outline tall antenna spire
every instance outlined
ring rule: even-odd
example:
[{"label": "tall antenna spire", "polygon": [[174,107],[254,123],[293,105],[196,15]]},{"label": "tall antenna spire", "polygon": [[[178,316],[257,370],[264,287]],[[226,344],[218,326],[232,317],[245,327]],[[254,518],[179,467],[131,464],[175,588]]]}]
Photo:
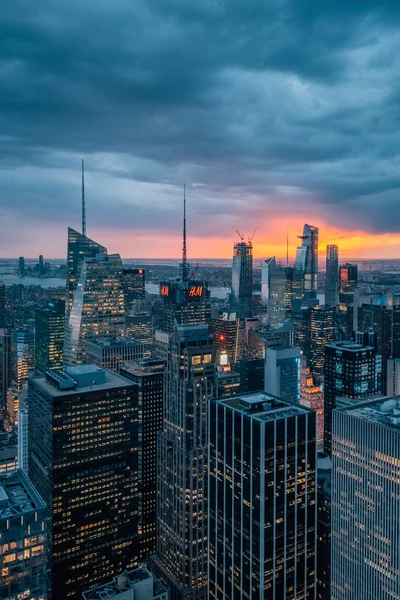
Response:
[{"label": "tall antenna spire", "polygon": [[85,198],[84,175],[84,159],[82,159],[82,235],[86,237],[86,217]]},{"label": "tall antenna spire", "polygon": [[286,265],[288,268],[289,256],[289,249],[288,232],[288,227],[287,230],[287,242],[286,247],[287,245],[286,251],[287,249],[286,256]]},{"label": "tall antenna spire", "polygon": [[182,254],[181,273],[181,277],[182,281],[187,281],[189,275],[188,271],[190,266],[187,261],[187,254],[186,231],[186,185],[184,182],[184,195],[183,218],[183,241]]}]

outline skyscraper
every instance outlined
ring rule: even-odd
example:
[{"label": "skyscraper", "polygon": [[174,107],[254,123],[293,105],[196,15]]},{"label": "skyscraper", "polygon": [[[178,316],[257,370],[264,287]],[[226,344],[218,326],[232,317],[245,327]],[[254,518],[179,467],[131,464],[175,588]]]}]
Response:
[{"label": "skyscraper", "polygon": [[101,367],[118,373],[126,361],[133,361],[144,358],[144,347],[142,343],[131,338],[115,336],[110,336],[104,337],[98,336],[88,342],[88,351],[87,355],[89,363],[94,364]]},{"label": "skyscraper", "polygon": [[22,328],[18,328],[12,331],[11,358],[11,382],[18,392],[22,391],[24,385],[28,380],[30,373],[34,368],[34,332]]},{"label": "skyscraper", "polygon": [[195,280],[185,281],[181,279],[177,281],[165,281],[160,283],[160,294],[162,301],[162,306],[160,318],[160,329],[165,332],[171,335],[174,330],[174,326],[175,322],[181,325],[203,324],[207,325],[211,325],[211,312],[210,295],[207,282]]},{"label": "skyscraper", "polygon": [[395,396],[400,395],[400,359],[389,359],[387,363],[387,384],[386,391],[388,396]]},{"label": "skyscraper", "polygon": [[339,266],[338,247],[335,243],[334,245],[327,245],[326,250],[326,271],[325,294],[325,306],[335,306],[338,302],[339,280]]},{"label": "skyscraper", "polygon": [[143,344],[144,350],[144,357],[148,358],[152,355],[153,337],[153,318],[151,314],[147,313],[137,313],[135,314],[127,314],[125,322],[125,332],[126,336],[134,339]]},{"label": "skyscraper", "polygon": [[278,346],[269,347],[266,353],[265,370],[265,392],[270,395],[276,396],[290,404],[298,404],[300,400],[300,360],[301,356],[299,347],[287,347]]},{"label": "skyscraper", "polygon": [[318,257],[318,228],[312,225],[305,224],[303,230],[303,235],[299,236],[302,241],[302,245],[297,248],[294,272],[294,296],[297,300],[308,299],[314,299],[317,295]]},{"label": "skyscraper", "polygon": [[65,301],[48,302],[44,308],[37,308],[35,311],[35,369],[40,372],[44,373],[49,370],[62,368],[63,364],[64,341],[65,319]]},{"label": "skyscraper", "polygon": [[319,452],[317,462],[317,507],[318,512],[317,527],[317,600],[331,600],[331,587],[330,583],[331,563],[331,505],[332,483],[332,461],[328,455]]},{"label": "skyscraper", "polygon": [[232,310],[237,312],[239,318],[242,319],[252,316],[253,280],[253,266],[252,243],[250,239],[248,242],[243,241],[243,237],[241,237],[241,242],[235,244],[232,267],[232,289],[231,300]]},{"label": "skyscraper", "polygon": [[216,353],[216,360],[219,364],[221,358],[226,357],[226,364],[232,364],[238,359],[239,353],[239,320],[237,317],[236,313],[231,313],[225,312],[221,315],[212,319],[212,331],[214,338],[214,345]]},{"label": "skyscraper", "polygon": [[124,327],[125,317],[124,299],[121,280],[122,276],[122,261],[118,254],[109,255],[105,254],[99,254],[93,258],[85,258],[80,262],[78,283],[73,294],[73,301],[66,328],[65,336],[64,359],[66,365],[86,363],[88,341],[97,336],[122,335]]},{"label": "skyscraper", "polygon": [[358,266],[355,264],[347,263],[339,266],[339,303],[347,305],[352,304],[354,300],[354,293],[357,287],[358,277]]},{"label": "skyscraper", "polygon": [[138,520],[139,557],[142,562],[156,552],[156,524],[157,476],[158,434],[163,430],[163,412],[166,362],[158,360],[142,360],[137,362],[127,363],[121,371],[121,375],[133,381],[138,387]]},{"label": "skyscraper", "polygon": [[331,343],[335,340],[334,320],[335,316],[335,307],[321,306],[316,305],[310,312],[310,370],[317,384],[323,383],[325,346]]},{"label": "skyscraper", "polygon": [[6,327],[6,314],[5,305],[6,301],[5,290],[5,285],[4,283],[0,281],[0,329]]},{"label": "skyscraper", "polygon": [[69,368],[66,373],[59,371],[47,372],[45,377],[37,376],[29,380],[28,412],[29,477],[50,509],[50,564],[51,574],[50,589],[53,598],[68,598],[79,600],[83,591],[97,584],[105,582],[117,573],[137,565],[139,551],[137,536],[137,438],[138,407],[137,402],[137,385],[118,375],[91,365],[83,365]]},{"label": "skyscraper", "polygon": [[354,343],[354,342],[345,341],[330,344],[325,347],[324,382],[324,442],[325,452],[331,455],[332,417],[332,411],[337,407],[337,397],[345,397],[351,399],[367,398],[376,394],[381,370],[381,360],[376,355],[375,348]]},{"label": "skyscraper", "polygon": [[319,385],[315,385],[310,369],[307,366],[307,362],[304,356],[302,357],[300,387],[300,404],[314,410],[316,413],[316,427],[317,451],[323,451],[324,445],[324,395],[322,389]]},{"label": "skyscraper", "polygon": [[332,434],[332,525],[331,600],[385,600],[400,598],[400,563],[399,542],[400,518],[400,398],[396,397],[389,400],[374,400],[334,412]]},{"label": "skyscraper", "polygon": [[67,319],[72,308],[75,291],[77,287],[82,265],[85,258],[94,258],[100,254],[107,254],[107,249],[96,242],[86,237],[72,228],[68,228],[67,266],[67,294],[66,315]]},{"label": "skyscraper", "polygon": [[293,283],[294,269],[290,267],[285,267],[276,263],[275,257],[262,261],[262,300],[267,306],[268,323],[272,327],[276,327],[280,325],[291,318],[293,299]]},{"label": "skyscraper", "polygon": [[25,275],[25,261],[24,257],[19,257],[18,264],[18,274],[20,277],[24,277]]},{"label": "skyscraper", "polygon": [[208,559],[207,514],[208,431],[207,425],[209,400],[216,396],[216,382],[212,338],[206,325],[176,326],[171,342],[171,358],[168,365],[166,386],[164,431],[160,433],[158,444],[158,525],[157,554],[154,564],[156,576],[167,582],[171,590],[171,600],[207,600],[207,569]]},{"label": "skyscraper", "polygon": [[12,354],[12,338],[11,329],[0,329],[0,405],[1,413],[4,413],[6,408],[7,394],[7,390],[11,385],[11,370],[12,362],[11,358]]},{"label": "skyscraper", "polygon": [[145,270],[141,268],[124,268],[122,282],[124,295],[125,309],[127,315],[137,311],[137,306],[145,300]]},{"label": "skyscraper", "polygon": [[49,597],[47,593],[47,508],[43,500],[21,469],[0,475],[0,530],[1,534],[0,569],[0,591],[2,600],[14,600],[18,598],[25,598],[31,600],[47,600]]},{"label": "skyscraper", "polygon": [[209,491],[209,599],[225,600],[255,598],[259,600],[315,598],[316,582],[316,468],[315,415],[313,411],[300,406],[289,405],[274,397],[261,393],[210,402]]}]

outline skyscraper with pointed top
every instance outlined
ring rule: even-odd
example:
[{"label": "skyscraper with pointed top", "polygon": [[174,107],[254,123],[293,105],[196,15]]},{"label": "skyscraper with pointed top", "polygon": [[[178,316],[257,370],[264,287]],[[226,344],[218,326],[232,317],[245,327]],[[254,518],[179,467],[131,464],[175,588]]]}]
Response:
[{"label": "skyscraper with pointed top", "polygon": [[203,324],[211,325],[211,314],[210,295],[207,282],[196,278],[195,273],[191,273],[191,267],[187,257],[187,230],[186,207],[186,185],[184,185],[183,220],[183,236],[182,259],[179,265],[179,276],[177,280],[173,281],[164,281],[160,282],[160,294],[163,304],[161,314],[160,330],[169,334],[173,334],[175,321],[178,325]]}]

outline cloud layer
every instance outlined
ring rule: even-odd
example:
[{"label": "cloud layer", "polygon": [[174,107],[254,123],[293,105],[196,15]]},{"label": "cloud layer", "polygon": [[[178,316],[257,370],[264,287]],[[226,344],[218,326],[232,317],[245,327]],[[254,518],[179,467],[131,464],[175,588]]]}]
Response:
[{"label": "cloud layer", "polygon": [[[0,256],[45,252],[60,256],[64,250],[66,225],[79,225],[80,157],[86,156],[89,229],[117,248],[120,240],[124,255],[147,256],[173,252],[172,238],[179,233],[183,180],[188,184],[189,213],[194,237],[225,241],[229,248],[236,227],[250,233],[258,225],[264,245],[280,246],[287,225],[299,231],[302,221],[312,221],[334,235],[363,231],[370,235],[388,234],[392,245],[400,234],[398,214],[400,178],[398,131],[400,112],[399,62],[400,38],[400,4],[391,1],[347,0],[253,0],[247,3],[239,0],[124,0],[57,3],[47,0],[32,3],[14,0],[0,16],[2,46],[0,65]],[[38,247],[38,240],[47,244],[45,251]],[[215,253],[226,249],[216,244]]]}]

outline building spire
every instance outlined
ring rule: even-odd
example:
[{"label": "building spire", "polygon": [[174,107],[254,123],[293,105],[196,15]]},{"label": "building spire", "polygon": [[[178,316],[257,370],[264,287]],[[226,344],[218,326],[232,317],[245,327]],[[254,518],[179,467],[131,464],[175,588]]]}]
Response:
[{"label": "building spire", "polygon": [[181,277],[182,281],[187,281],[189,278],[189,270],[190,266],[187,260],[187,256],[186,227],[186,185],[184,182],[184,194],[183,217],[183,241],[182,254],[181,273]]},{"label": "building spire", "polygon": [[84,175],[84,160],[82,157],[82,235],[86,237],[86,217],[85,198]]}]

